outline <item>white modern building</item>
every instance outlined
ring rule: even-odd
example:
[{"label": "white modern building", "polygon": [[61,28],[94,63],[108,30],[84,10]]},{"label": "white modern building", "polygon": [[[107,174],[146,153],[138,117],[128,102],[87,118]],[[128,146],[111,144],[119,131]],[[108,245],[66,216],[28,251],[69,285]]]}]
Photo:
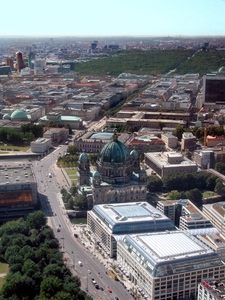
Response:
[{"label": "white modern building", "polygon": [[145,163],[154,171],[161,177],[164,177],[171,174],[185,172],[192,173],[197,171],[197,163],[193,162],[185,157],[180,153],[176,152],[149,152],[144,154],[145,156]]},{"label": "white modern building", "polygon": [[122,237],[117,244],[117,260],[119,265],[125,270],[133,284],[134,288],[143,290],[145,299],[156,300],[196,299],[198,284],[204,278],[216,278],[214,279],[224,278],[225,272],[225,266],[216,253],[209,247],[197,238],[186,231],[169,231],[165,232],[156,232],[147,234],[129,235]]},{"label": "white modern building", "polygon": [[48,152],[51,147],[51,139],[41,138],[39,138],[35,141],[31,142],[31,151],[35,153],[43,153]]},{"label": "white modern building", "polygon": [[198,293],[197,300],[218,300],[225,299],[225,281],[223,280],[217,280],[210,278],[212,279],[205,279],[201,281],[198,286]]},{"label": "white modern building", "polygon": [[130,202],[126,203],[121,203],[107,204],[95,205],[92,210],[87,212],[87,221],[88,231],[90,231],[91,237],[112,257],[116,257],[117,245],[116,239],[122,235],[135,233],[158,232],[168,230],[175,230],[175,226],[171,220],[147,202]]},{"label": "white modern building", "polygon": [[225,238],[225,202],[218,202],[216,203],[203,205],[203,213],[211,222],[214,227],[218,230],[221,235]]}]

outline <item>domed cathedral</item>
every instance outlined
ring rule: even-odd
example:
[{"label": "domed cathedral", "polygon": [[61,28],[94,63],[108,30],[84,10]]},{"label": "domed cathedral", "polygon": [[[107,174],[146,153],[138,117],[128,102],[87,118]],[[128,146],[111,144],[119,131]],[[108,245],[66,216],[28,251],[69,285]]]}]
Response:
[{"label": "domed cathedral", "polygon": [[87,194],[89,208],[96,204],[137,201],[145,201],[147,192],[146,186],[147,178],[146,170],[140,168],[139,153],[135,150],[129,151],[127,147],[123,143],[118,140],[118,136],[115,131],[112,140],[105,145],[102,150],[97,161],[97,171],[90,171],[90,167],[88,157],[85,153],[82,153],[79,158],[78,165],[80,192]]}]

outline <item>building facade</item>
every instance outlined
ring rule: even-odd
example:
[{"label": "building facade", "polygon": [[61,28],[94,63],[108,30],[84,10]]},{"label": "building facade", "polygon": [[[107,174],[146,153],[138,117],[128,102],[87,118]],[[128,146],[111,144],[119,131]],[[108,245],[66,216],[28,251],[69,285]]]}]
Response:
[{"label": "building facade", "polygon": [[112,257],[116,257],[117,245],[117,239],[119,239],[121,235],[135,233],[153,232],[157,231],[160,232],[166,230],[175,230],[175,227],[172,221],[147,202],[132,202],[128,203],[124,203],[101,205],[94,206],[92,210],[88,211],[87,218],[87,225],[91,236],[103,249],[107,253]]},{"label": "building facade", "polygon": [[225,274],[225,266],[222,262],[217,254],[196,237],[191,235],[186,232],[176,231],[171,232],[155,233],[133,235],[128,235],[122,238],[117,244],[117,261],[127,273],[134,286],[139,288],[144,291],[144,297],[153,300],[167,300],[190,299],[196,299],[199,284],[203,278],[214,278],[216,279],[223,278]]}]

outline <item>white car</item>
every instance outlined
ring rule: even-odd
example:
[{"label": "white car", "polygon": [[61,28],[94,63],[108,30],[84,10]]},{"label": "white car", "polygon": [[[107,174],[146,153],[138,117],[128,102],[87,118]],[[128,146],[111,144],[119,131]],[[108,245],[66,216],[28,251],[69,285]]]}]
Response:
[{"label": "white car", "polygon": [[91,272],[92,271],[88,270],[88,273],[91,274]]}]

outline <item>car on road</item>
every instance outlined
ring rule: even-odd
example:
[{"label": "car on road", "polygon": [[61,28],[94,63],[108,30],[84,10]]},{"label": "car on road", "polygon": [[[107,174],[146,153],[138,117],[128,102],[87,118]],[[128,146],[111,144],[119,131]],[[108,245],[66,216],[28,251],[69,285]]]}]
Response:
[{"label": "car on road", "polygon": [[112,291],[109,287],[108,292],[111,293],[112,293]]},{"label": "car on road", "polygon": [[91,272],[92,271],[88,270],[88,274],[91,274]]},{"label": "car on road", "polygon": [[119,300],[119,299],[116,295],[115,300]]},{"label": "car on road", "polygon": [[79,266],[82,267],[82,262],[80,261],[78,261]]}]

